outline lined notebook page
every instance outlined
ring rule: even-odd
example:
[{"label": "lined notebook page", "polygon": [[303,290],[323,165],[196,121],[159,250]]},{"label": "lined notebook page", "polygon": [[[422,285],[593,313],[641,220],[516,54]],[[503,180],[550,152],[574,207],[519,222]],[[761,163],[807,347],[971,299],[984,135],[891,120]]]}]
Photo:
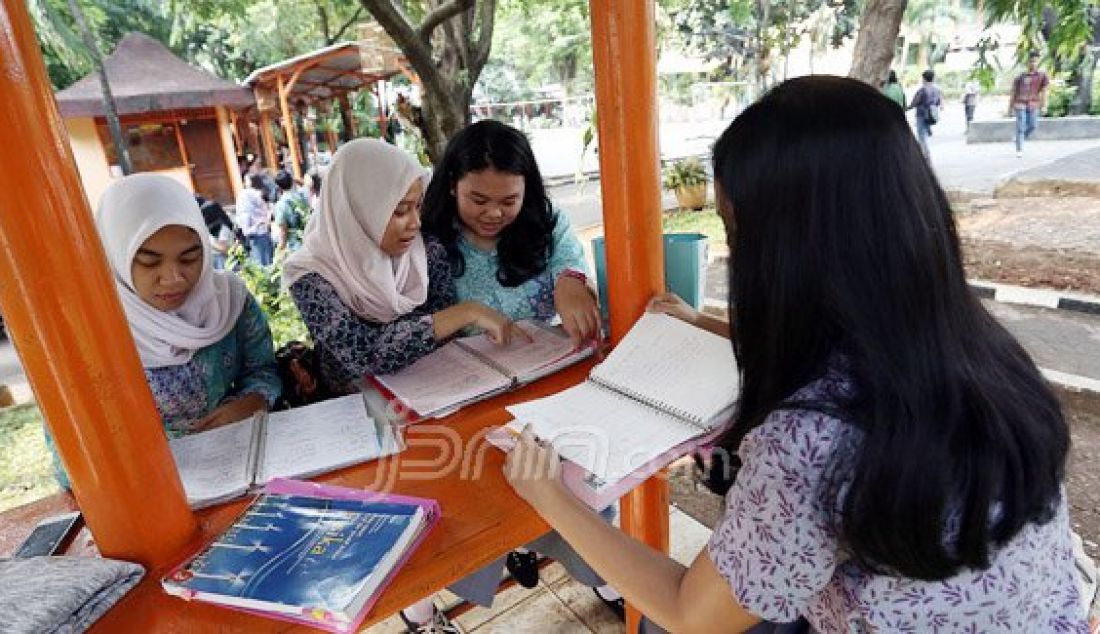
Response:
[{"label": "lined notebook page", "polygon": [[395,374],[375,376],[375,379],[381,383],[410,408],[422,416],[429,416],[435,412],[456,406],[486,393],[505,388],[511,384],[510,380],[499,372],[487,366],[471,354],[456,346],[446,345]]},{"label": "lined notebook page", "polygon": [[222,501],[244,493],[249,486],[247,471],[254,419],[250,418],[208,431],[173,439],[169,444],[179,472],[189,504],[193,506]]},{"label": "lined notebook page", "polygon": [[518,432],[528,423],[537,437],[552,443],[559,455],[577,464],[609,485],[622,479],[653,458],[699,434],[699,430],[689,424],[660,413],[647,406],[587,382],[545,398],[507,407],[516,420],[508,426]]},{"label": "lined notebook page", "polygon": [[541,374],[540,370],[550,367],[554,367],[567,358],[575,357],[572,361],[578,360],[591,354],[590,349],[576,353],[571,340],[561,327],[544,327],[527,320],[515,324],[529,335],[533,341],[528,341],[520,337],[514,338],[506,347],[493,343],[485,334],[460,339],[459,343],[486,357],[510,375],[524,382],[533,376]]},{"label": "lined notebook page", "polygon": [[701,426],[736,401],[739,381],[736,362],[729,340],[663,314],[645,313],[602,364],[593,369],[592,376],[597,380],[649,402],[659,403],[668,409],[685,415]]},{"label": "lined notebook page", "polygon": [[257,475],[257,484],[263,484],[276,477],[305,477],[380,457],[382,449],[375,424],[368,414],[362,395],[354,394],[284,411],[269,413],[266,428],[266,439],[260,471]]}]

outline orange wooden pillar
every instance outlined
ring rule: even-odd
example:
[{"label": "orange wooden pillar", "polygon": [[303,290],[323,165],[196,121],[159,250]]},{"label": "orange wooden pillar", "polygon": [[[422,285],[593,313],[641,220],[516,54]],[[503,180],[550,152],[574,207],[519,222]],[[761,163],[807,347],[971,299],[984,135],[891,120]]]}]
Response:
[{"label": "orange wooden pillar", "polygon": [[[654,0],[590,0],[601,172],[612,341],[619,341],[642,314],[649,297],[664,290],[656,79],[656,44]],[[656,475],[621,501],[621,525],[627,533],[663,552],[668,552],[668,485],[666,479]],[[627,632],[637,632],[639,614],[628,606]]]},{"label": "orange wooden pillar", "polygon": [[5,320],[72,481],[73,491],[102,554],[158,567],[177,558],[197,532],[197,522],[190,512],[150,393],[85,198],[23,0],[0,0],[0,129],[0,167],[0,277],[0,300]]},{"label": "orange wooden pillar", "polygon": [[278,162],[272,128],[271,113],[267,110],[260,110],[260,132],[263,156],[263,162],[273,174],[278,171],[281,167]]}]

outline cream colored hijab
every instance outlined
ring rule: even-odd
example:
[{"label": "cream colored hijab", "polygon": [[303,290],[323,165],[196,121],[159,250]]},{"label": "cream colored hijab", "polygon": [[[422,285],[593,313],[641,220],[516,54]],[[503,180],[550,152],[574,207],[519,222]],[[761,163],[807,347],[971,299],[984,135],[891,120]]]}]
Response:
[{"label": "cream colored hijab", "polygon": [[[163,175],[144,173],[125,177],[112,183],[103,194],[94,219],[113,271],[118,292],[143,365],[148,368],[182,365],[191,359],[195,351],[220,341],[232,330],[240,315],[248,294],[243,282],[233,274],[213,269],[207,228],[193,195],[182,185]],[[183,305],[177,310],[164,312],[146,303],[134,290],[131,273],[133,260],[140,246],[158,230],[169,225],[181,225],[196,231],[203,248],[203,270]]]},{"label": "cream colored hijab", "polygon": [[317,273],[334,286],[343,303],[358,316],[374,322],[387,323],[413,310],[427,300],[428,272],[425,244],[419,235],[410,248],[399,257],[392,257],[382,251],[379,245],[393,212],[416,179],[421,179],[427,187],[428,172],[411,156],[390,144],[375,139],[358,139],[345,144],[336,153],[330,169],[322,184],[320,211],[311,217],[305,230],[302,248],[288,258],[284,264],[283,282],[288,287],[309,272]]}]

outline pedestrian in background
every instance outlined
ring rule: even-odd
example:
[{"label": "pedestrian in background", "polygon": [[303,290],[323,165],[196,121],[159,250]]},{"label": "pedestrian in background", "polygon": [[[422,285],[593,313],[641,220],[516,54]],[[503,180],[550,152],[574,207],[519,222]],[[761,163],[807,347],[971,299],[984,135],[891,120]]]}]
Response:
[{"label": "pedestrian in background", "polygon": [[903,87],[900,84],[895,70],[890,70],[886,83],[882,87],[882,93],[900,106],[904,110],[906,107],[906,99]]},{"label": "pedestrian in background", "polygon": [[942,97],[940,89],[934,82],[934,72],[929,69],[922,73],[923,82],[920,88],[915,92],[909,108],[915,110],[915,121],[918,139],[925,157],[930,159],[930,152],[927,138],[932,135],[931,126],[938,122],[940,109],[942,102]]},{"label": "pedestrian in background", "polygon": [[1016,134],[1015,138],[1017,157],[1022,157],[1023,141],[1030,138],[1036,129],[1039,112],[1045,107],[1049,77],[1043,72],[1038,69],[1040,54],[1033,50],[1028,56],[1027,71],[1016,77],[1013,84],[1012,97],[1010,103],[1015,115],[1016,127]]},{"label": "pedestrian in background", "polygon": [[964,107],[965,114],[966,130],[968,131],[971,123],[973,120],[978,100],[979,90],[979,85],[975,80],[970,80],[965,85],[962,100]]}]

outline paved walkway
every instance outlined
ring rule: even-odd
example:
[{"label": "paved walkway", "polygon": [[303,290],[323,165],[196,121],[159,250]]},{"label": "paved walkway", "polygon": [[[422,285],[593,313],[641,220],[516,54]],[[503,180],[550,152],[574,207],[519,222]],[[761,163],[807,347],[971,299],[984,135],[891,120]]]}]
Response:
[{"label": "paved walkway", "polygon": [[[986,307],[1021,343],[1042,369],[1074,377],[1081,377],[1100,384],[1100,316],[1065,310],[1059,310],[1016,304],[986,301]],[[707,296],[709,302],[724,306],[728,296],[728,285],[724,260],[717,260],[707,267]]]}]

